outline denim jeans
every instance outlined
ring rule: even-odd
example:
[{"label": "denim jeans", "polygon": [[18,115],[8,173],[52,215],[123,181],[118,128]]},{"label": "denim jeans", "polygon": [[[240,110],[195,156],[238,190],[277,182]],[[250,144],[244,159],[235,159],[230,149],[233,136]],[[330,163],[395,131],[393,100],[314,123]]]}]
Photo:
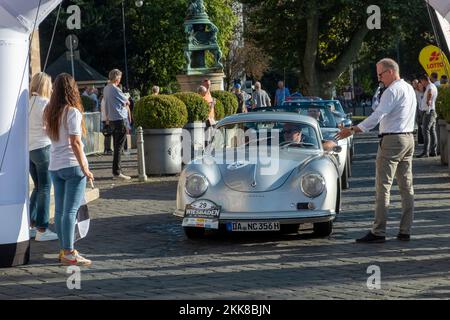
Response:
[{"label": "denim jeans", "polygon": [[81,170],[79,166],[73,167],[65,168],[55,171],[50,171],[54,186],[55,204],[55,225],[57,234],[60,241],[61,248],[67,250],[74,250],[74,236],[76,220],[76,215],[84,196],[86,185],[86,178]]},{"label": "denim jeans", "polygon": [[48,170],[49,162],[50,145],[43,148],[30,151],[29,156],[30,160],[29,167],[30,174],[34,183],[34,187],[30,199],[30,221],[38,228],[48,228],[49,220],[50,197],[51,185],[51,178]]},{"label": "denim jeans", "polygon": [[437,151],[437,140],[436,123],[437,115],[435,111],[431,110],[430,114],[425,113],[423,116],[422,129],[423,130],[424,144],[423,154],[429,155],[432,154],[436,155]]}]

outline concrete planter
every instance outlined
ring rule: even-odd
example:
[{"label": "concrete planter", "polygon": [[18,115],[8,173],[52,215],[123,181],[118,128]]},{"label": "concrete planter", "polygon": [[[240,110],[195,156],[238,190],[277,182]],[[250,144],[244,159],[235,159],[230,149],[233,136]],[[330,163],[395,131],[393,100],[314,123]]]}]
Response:
[{"label": "concrete planter", "polygon": [[172,129],[147,129],[143,130],[145,163],[146,173],[150,175],[155,175],[176,174],[181,172],[182,166],[182,145],[181,140],[182,132],[182,128],[176,128]]},{"label": "concrete planter", "polygon": [[447,122],[444,120],[439,119],[438,122],[438,129],[437,131],[438,135],[438,139],[439,145],[438,145],[440,153],[441,161],[442,165],[447,165],[449,157],[448,156],[448,141],[447,126]]},{"label": "concrete planter", "polygon": [[191,142],[191,158],[193,159],[196,157],[201,156],[205,146],[205,130],[206,124],[203,122],[192,122],[194,123],[189,123],[185,125],[184,129],[185,129],[190,132]]}]

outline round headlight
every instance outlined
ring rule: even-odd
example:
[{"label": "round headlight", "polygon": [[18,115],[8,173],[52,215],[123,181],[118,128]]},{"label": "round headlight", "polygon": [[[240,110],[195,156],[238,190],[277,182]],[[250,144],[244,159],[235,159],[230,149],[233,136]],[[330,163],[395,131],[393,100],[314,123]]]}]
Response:
[{"label": "round headlight", "polygon": [[325,181],[323,177],[319,174],[308,174],[304,176],[303,176],[301,180],[301,189],[304,194],[309,197],[312,198],[319,197],[317,196],[321,195],[325,188]]},{"label": "round headlight", "polygon": [[200,174],[193,174],[186,178],[185,191],[190,197],[196,198],[202,196],[206,191],[208,187],[208,183],[207,178]]}]

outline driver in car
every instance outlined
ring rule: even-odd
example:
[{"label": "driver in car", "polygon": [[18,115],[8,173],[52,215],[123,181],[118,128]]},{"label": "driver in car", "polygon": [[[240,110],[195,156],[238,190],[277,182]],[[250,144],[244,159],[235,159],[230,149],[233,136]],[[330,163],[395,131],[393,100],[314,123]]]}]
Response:
[{"label": "driver in car", "polygon": [[[299,126],[292,123],[285,123],[282,130],[284,139],[285,142],[290,141],[294,143],[310,143],[314,144],[314,141],[308,136],[303,134],[302,130]],[[331,151],[337,145],[334,141],[328,140],[322,140],[322,145],[324,150],[327,151]]]},{"label": "driver in car", "polygon": [[308,108],[308,112],[307,110],[308,116],[312,117],[318,121],[320,126],[323,127],[326,125],[325,120],[321,120],[321,112],[319,108]]}]

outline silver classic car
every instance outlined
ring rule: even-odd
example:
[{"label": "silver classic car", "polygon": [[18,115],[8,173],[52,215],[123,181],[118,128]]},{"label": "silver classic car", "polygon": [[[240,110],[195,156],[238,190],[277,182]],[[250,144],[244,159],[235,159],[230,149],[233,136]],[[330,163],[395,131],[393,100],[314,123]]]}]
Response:
[{"label": "silver classic car", "polygon": [[325,151],[322,146],[323,137],[317,121],[309,117],[293,113],[271,112],[258,112],[230,116],[220,121],[217,125],[211,142],[206,149],[203,156],[195,159],[186,165],[180,176],[178,184],[175,215],[181,218],[185,234],[190,238],[202,237],[206,230],[221,230],[228,232],[274,231],[291,233],[298,231],[300,224],[313,224],[314,233],[318,236],[328,236],[332,231],[333,221],[340,208],[341,185],[337,155],[343,148],[337,145],[333,150]]}]

